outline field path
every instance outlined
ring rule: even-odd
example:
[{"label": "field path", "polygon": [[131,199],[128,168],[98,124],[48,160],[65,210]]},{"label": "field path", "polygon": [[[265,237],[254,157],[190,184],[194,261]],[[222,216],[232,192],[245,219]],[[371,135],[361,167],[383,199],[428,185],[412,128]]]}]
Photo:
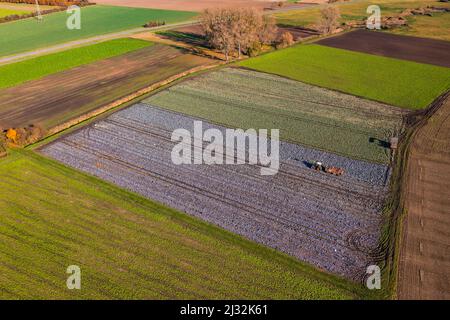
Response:
[{"label": "field path", "polygon": [[47,47],[30,51],[12,55],[3,57],[0,58],[0,65],[12,63],[42,55],[48,54],[69,49],[76,47],[84,46],[113,39],[127,37],[132,35],[138,33],[146,31],[154,31],[173,27],[182,26],[187,26],[198,23],[195,21],[190,21],[181,23],[169,24],[162,27],[148,28],[141,27],[127,30],[88,38],[69,42]]},{"label": "field path", "polygon": [[398,299],[450,299],[450,277],[448,271],[450,267],[450,146],[450,98],[447,98],[443,105],[418,132],[413,141],[407,173],[407,188],[406,201],[407,215],[405,219],[403,237],[400,252],[398,292]]},{"label": "field path", "polygon": [[[140,27],[118,32],[110,33],[78,40],[68,42],[51,46],[30,51],[2,57],[0,59],[0,65],[12,63],[38,56],[52,53],[65,50],[76,47],[83,46],[95,43],[128,36],[147,31],[156,31],[199,24],[197,20],[190,20],[190,21],[168,24],[164,26],[151,28],[146,28]],[[311,5],[308,4],[300,7],[292,6],[268,11],[268,14],[273,14],[282,11],[298,10],[307,8]]]}]

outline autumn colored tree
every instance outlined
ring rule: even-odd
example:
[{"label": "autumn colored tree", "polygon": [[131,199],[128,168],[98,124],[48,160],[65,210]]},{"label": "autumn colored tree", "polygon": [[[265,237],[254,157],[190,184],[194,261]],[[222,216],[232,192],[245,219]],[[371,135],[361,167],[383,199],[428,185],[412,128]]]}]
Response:
[{"label": "autumn colored tree", "polygon": [[261,43],[263,44],[270,45],[274,43],[277,37],[278,32],[278,28],[276,24],[276,19],[272,16],[268,16],[264,15],[263,17],[262,15],[261,27],[258,32],[258,36]]},{"label": "autumn colored tree", "polygon": [[11,128],[6,131],[6,135],[5,135],[7,139],[8,140],[13,143],[16,144],[17,144],[18,140],[18,133],[16,129]]},{"label": "autumn colored tree", "polygon": [[279,41],[277,45],[277,48],[284,48],[294,44],[295,41],[293,36],[290,32],[286,31],[281,35],[281,36]]},{"label": "autumn colored tree", "polygon": [[330,34],[334,32],[337,28],[339,25],[339,20],[341,16],[338,8],[334,6],[327,6],[320,11],[321,15],[318,25],[318,30],[324,34]]},{"label": "autumn colored tree", "polygon": [[35,142],[41,139],[45,134],[45,130],[41,127],[37,125],[29,125],[28,127],[20,128],[11,128],[7,130],[2,134],[2,138],[0,138],[0,142],[3,140],[5,144],[10,143],[16,145],[24,146]]},{"label": "autumn colored tree", "polygon": [[211,46],[212,47],[222,51],[228,62],[229,55],[233,48],[235,43],[231,29],[232,24],[233,26],[232,17],[229,12],[229,9],[214,9],[216,10],[207,9],[202,13],[201,18],[201,24],[204,30],[206,38]]},{"label": "autumn colored tree", "polygon": [[261,45],[261,43],[268,44],[272,43],[276,36],[277,30],[274,19],[264,16],[261,10],[251,8],[241,9],[226,8],[228,9],[222,9],[208,10],[204,11],[201,17],[201,22],[207,39],[212,47],[222,51],[228,61],[231,52],[237,51],[239,58],[242,53],[248,53],[251,49]]}]

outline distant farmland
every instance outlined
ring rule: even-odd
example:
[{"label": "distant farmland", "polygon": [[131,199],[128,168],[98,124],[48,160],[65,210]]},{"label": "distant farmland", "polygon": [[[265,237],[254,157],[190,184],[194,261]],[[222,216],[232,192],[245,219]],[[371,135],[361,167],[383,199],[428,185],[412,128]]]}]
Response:
[{"label": "distant farmland", "polygon": [[33,11],[19,10],[11,9],[7,9],[0,7],[0,18],[1,18],[12,15],[21,15],[30,13]]},{"label": "distant farmland", "polygon": [[326,46],[376,55],[428,64],[450,68],[450,42],[438,40],[391,34],[386,32],[377,32],[361,29],[357,30],[340,34],[340,35],[325,38],[315,43]]},{"label": "distant farmland", "polygon": [[355,52],[312,44],[310,45],[299,45],[243,61],[240,65],[246,67],[287,77],[315,85],[332,89],[375,100],[396,106],[412,109],[422,109],[429,105],[432,101],[450,87],[450,72],[447,68]]},{"label": "distant farmland", "polygon": [[167,23],[173,23],[187,20],[195,16],[197,13],[178,11],[162,10],[135,8],[104,6],[89,6],[81,9],[82,23],[80,30],[69,30],[66,26],[66,22],[68,15],[64,12],[59,12],[44,16],[43,21],[39,22],[35,19],[26,19],[10,23],[0,24],[0,56],[10,55],[12,54],[31,50],[89,37],[141,27],[145,23],[151,21],[164,21]]},{"label": "distant farmland", "polygon": [[119,56],[107,59],[51,75],[38,80],[33,80],[17,86],[0,90],[0,127],[7,128],[34,124],[38,124],[48,129],[78,117],[141,89],[196,67],[211,64],[212,60],[198,56],[187,54],[183,51],[172,47],[157,44]]},{"label": "distant farmland", "polygon": [[269,74],[233,68],[229,68],[190,79],[148,98],[144,102],[175,111],[185,113],[234,128],[278,128],[282,139],[336,153],[353,158],[384,163],[389,161],[390,151],[386,146],[387,140],[402,131],[402,116],[407,112],[401,109],[316,87]]},{"label": "distant farmland", "polygon": [[[52,143],[42,148],[43,153],[66,164],[111,182],[255,241],[282,251],[330,272],[355,280],[361,280],[365,273],[366,266],[374,262],[371,255],[378,247],[383,204],[387,190],[387,167],[310,150],[292,144],[284,143],[280,146],[281,163],[280,172],[273,176],[261,176],[259,166],[249,165],[176,165],[171,161],[171,152],[175,143],[171,141],[171,134],[174,128],[183,128],[192,132],[194,118],[143,104],[137,104]],[[305,163],[309,157],[325,161],[329,165],[340,165],[345,168],[347,174],[337,177],[312,170]],[[204,127],[224,129],[204,122]]]},{"label": "distant farmland", "polygon": [[[344,299],[359,298],[368,293],[363,288],[332,276],[317,272],[312,268],[287,256],[253,243],[230,233],[71,169],[30,152],[14,152],[7,158],[0,160],[0,187],[2,191],[0,202],[0,298],[5,299],[232,299]],[[66,267],[74,264],[79,265],[82,272],[82,290],[66,290]]]},{"label": "distant farmland", "polygon": [[38,79],[51,74],[94,62],[100,60],[109,58],[147,47],[153,45],[153,43],[129,38],[112,40],[92,45],[67,50],[60,52],[38,57],[15,63],[0,66],[0,89],[17,85],[30,80]]}]

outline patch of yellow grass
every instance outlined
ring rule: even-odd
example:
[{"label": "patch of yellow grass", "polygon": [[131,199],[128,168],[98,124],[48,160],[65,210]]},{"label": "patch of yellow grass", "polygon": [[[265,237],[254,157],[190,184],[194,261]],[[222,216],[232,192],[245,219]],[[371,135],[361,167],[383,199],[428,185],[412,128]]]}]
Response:
[{"label": "patch of yellow grass", "polygon": [[393,29],[391,32],[398,34],[407,35],[437,39],[443,40],[450,41],[450,13],[442,13],[438,14],[434,14],[432,17],[428,16],[416,16],[409,18],[409,26],[403,28]]},{"label": "patch of yellow grass", "polygon": [[[355,0],[357,1],[335,3],[334,5],[338,7],[342,17],[341,22],[352,20],[361,20],[365,17],[369,16],[366,11],[369,5],[376,5],[380,6],[382,16],[388,16],[397,14],[408,8],[415,8],[427,6],[450,7],[450,3],[444,3],[433,0]],[[434,38],[448,40],[449,34],[448,24],[450,23],[448,17],[445,16],[434,20],[434,17],[420,17],[411,19],[412,27],[408,30],[394,31],[400,33],[422,36],[430,36]],[[274,15],[279,23],[283,24],[307,27],[311,26],[317,22],[320,16],[320,10],[324,5],[305,9],[279,13]]]}]

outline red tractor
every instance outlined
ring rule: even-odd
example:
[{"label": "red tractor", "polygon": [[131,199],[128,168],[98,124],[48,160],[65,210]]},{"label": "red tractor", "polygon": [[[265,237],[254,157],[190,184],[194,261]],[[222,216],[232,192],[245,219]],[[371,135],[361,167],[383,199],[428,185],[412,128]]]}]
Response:
[{"label": "red tractor", "polygon": [[329,166],[331,167],[327,167],[320,162],[321,161],[317,161],[313,163],[312,167],[314,170],[323,172],[331,174],[338,176],[342,175],[344,172],[345,171],[341,168],[335,167]]}]

